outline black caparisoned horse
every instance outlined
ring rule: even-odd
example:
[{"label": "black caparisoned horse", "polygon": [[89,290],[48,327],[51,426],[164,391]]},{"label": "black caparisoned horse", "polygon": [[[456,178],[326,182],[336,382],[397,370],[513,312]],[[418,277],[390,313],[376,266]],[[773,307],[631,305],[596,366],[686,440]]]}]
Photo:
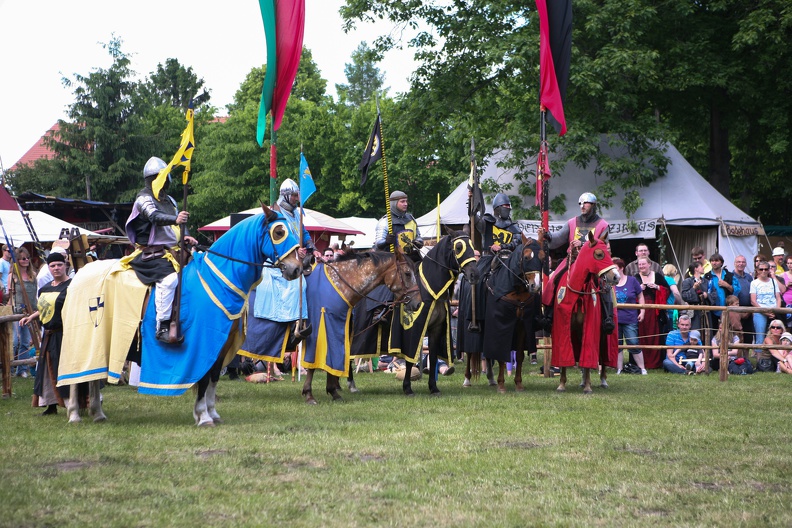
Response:
[{"label": "black caparisoned horse", "polygon": [[[298,257],[299,238],[282,215],[264,206],[264,213],[249,218],[234,226],[204,253],[198,253],[182,270],[181,325],[184,337],[183,343],[172,345],[161,343],[155,339],[155,312],[152,295],[148,303],[144,304],[148,288],[140,283],[131,269],[126,269],[120,260],[102,260],[91,263],[80,270],[73,279],[63,308],[64,338],[58,377],[58,386],[72,385],[72,395],[68,406],[69,422],[80,422],[75,387],[79,382],[90,382],[90,412],[95,421],[105,421],[98,390],[100,379],[116,384],[121,376],[127,353],[139,334],[142,354],[140,393],[176,397],[197,383],[197,394],[193,414],[196,425],[211,426],[222,421],[216,410],[216,388],[225,354],[235,354],[244,338],[241,322],[249,291],[259,278],[262,263],[278,267],[286,280],[294,280],[304,271],[303,264]],[[147,305],[142,323],[141,314]]]},{"label": "black caparisoned horse", "polygon": [[[487,294],[484,333],[484,358],[498,362],[499,370],[497,381],[498,392],[506,393],[504,373],[507,361],[511,361],[511,352],[516,351],[515,385],[518,392],[524,390],[522,383],[522,369],[526,349],[531,353],[536,353],[536,343],[534,335],[534,318],[540,307],[539,291],[541,286],[541,271],[544,254],[536,240],[523,236],[521,244],[507,256],[497,255],[492,262],[492,269],[486,281],[486,290]],[[479,366],[478,358],[472,358],[472,363]]]},{"label": "black caparisoned horse", "polygon": [[362,253],[349,253],[330,263],[319,264],[308,279],[307,298],[312,331],[303,344],[304,353],[301,365],[309,370],[302,391],[306,403],[317,404],[312,392],[312,382],[315,369],[321,369],[327,372],[326,391],[336,401],[341,400],[339,377],[348,375],[350,370],[351,330],[352,308],[380,284],[386,285],[393,293],[397,304],[406,304],[408,308],[415,309],[419,306],[418,286],[414,263],[396,246],[396,253],[377,251]]},{"label": "black caparisoned horse", "polygon": [[439,357],[443,357],[450,365],[452,361],[450,327],[450,303],[451,291],[459,273],[464,273],[465,278],[473,285],[478,279],[474,249],[469,237],[463,232],[448,230],[448,235],[442,238],[423,258],[418,270],[421,304],[417,310],[410,310],[403,305],[394,315],[391,331],[389,350],[391,354],[405,359],[407,364],[403,384],[403,392],[409,396],[413,395],[410,377],[413,365],[420,362],[424,336],[428,336],[429,345],[429,387],[431,395],[439,395],[440,391],[437,387],[437,366]]}]

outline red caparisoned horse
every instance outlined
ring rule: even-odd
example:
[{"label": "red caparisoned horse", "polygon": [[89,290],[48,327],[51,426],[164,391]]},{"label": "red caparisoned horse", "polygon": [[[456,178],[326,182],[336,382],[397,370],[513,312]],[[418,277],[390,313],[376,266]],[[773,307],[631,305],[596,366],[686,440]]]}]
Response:
[{"label": "red caparisoned horse", "polygon": [[566,368],[577,365],[583,369],[583,392],[588,394],[592,393],[590,370],[601,368],[602,387],[607,387],[605,367],[611,363],[608,356],[609,336],[614,330],[612,285],[618,282],[619,274],[605,243],[589,233],[588,241],[583,243],[574,262],[560,268],[551,276],[547,287],[543,293],[543,305],[552,308],[552,365],[561,369],[559,392],[566,391]]}]

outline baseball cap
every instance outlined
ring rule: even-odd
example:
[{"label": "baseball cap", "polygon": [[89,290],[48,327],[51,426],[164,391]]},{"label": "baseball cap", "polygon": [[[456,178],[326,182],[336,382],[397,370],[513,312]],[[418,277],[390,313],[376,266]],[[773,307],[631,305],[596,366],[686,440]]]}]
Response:
[{"label": "baseball cap", "polygon": [[692,340],[694,338],[698,340],[699,341],[701,341],[700,332],[697,330],[692,330],[689,332],[689,336]]}]

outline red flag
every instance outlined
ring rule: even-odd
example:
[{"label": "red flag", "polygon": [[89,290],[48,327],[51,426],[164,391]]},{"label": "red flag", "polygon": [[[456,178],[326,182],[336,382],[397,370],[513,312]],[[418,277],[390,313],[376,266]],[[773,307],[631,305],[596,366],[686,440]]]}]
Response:
[{"label": "red flag", "polygon": [[571,0],[535,0],[540,21],[540,102],[550,113],[555,122],[554,126],[560,135],[565,134],[567,130],[563,106],[569,78],[569,70],[571,54],[572,24],[572,13]]},{"label": "red flag", "polygon": [[278,131],[300,62],[303,43],[305,15],[305,0],[278,0],[276,4],[276,34],[278,58],[277,63],[277,76],[272,104],[273,130]]}]

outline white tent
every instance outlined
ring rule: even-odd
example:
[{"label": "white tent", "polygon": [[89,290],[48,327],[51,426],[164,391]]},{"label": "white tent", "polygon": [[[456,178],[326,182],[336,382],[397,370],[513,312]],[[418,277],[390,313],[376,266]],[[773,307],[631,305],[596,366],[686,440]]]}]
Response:
[{"label": "white tent", "polygon": [[[724,256],[726,264],[730,267],[735,255],[742,254],[749,258],[757,253],[757,237],[764,233],[761,224],[746,214],[724,197],[701,176],[684,158],[674,146],[668,144],[666,154],[669,159],[666,174],[640,190],[644,203],[633,216],[638,228],[637,234],[630,232],[620,206],[625,190],[619,189],[612,201],[615,207],[599,212],[610,223],[610,239],[656,239],[659,229],[665,223],[673,250],[682,268],[689,263],[690,249],[695,246],[703,247],[707,256],[717,250]],[[550,215],[550,232],[561,229],[565,220],[579,213],[578,198],[583,192],[596,190],[604,177],[595,175],[593,164],[583,168],[551,158],[553,176],[550,180],[551,198],[564,194],[566,213],[560,216]],[[518,195],[519,182],[515,181],[513,169],[504,169],[498,166],[508,153],[503,151],[493,155],[483,169],[481,181],[492,180],[500,186],[512,184],[510,189],[505,192],[513,198],[519,196],[524,206],[531,205],[535,197]],[[462,182],[440,205],[441,223],[455,225],[468,223],[466,182]],[[424,237],[436,236],[436,208],[418,219],[419,230]],[[521,219],[520,224],[527,236],[535,236],[541,222]],[[633,259],[632,252],[626,256],[628,261]],[[527,165],[535,165],[535,161],[528,160]],[[608,152],[608,146],[603,144],[603,151]],[[675,260],[669,250],[668,259]]]},{"label": "white tent", "polygon": [[[39,242],[51,242],[59,239],[62,229],[68,229],[70,233],[72,229],[79,229],[80,234],[86,234],[92,240],[101,239],[106,240],[124,239],[124,237],[111,237],[97,234],[64,221],[40,211],[31,210],[26,212],[29,218]],[[5,232],[14,247],[27,242],[34,242],[32,237],[19,210],[0,210],[0,216]]]},{"label": "white tent", "polygon": [[375,232],[378,219],[374,218],[354,217],[339,218],[339,220],[354,227],[363,232],[363,234],[349,235],[335,235],[331,237],[331,244],[336,242],[340,245],[343,243],[350,244],[352,241],[354,249],[368,249],[374,247],[375,237]]}]

